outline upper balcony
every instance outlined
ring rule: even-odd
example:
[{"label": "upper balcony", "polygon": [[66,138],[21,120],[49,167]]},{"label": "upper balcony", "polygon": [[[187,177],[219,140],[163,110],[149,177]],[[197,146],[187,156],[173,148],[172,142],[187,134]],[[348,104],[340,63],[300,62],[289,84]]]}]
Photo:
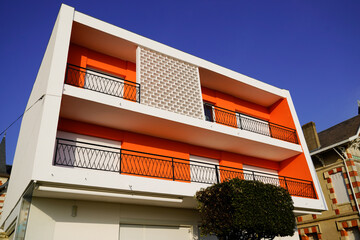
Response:
[{"label": "upper balcony", "polygon": [[[92,68],[85,68],[68,63],[65,76],[65,85],[60,116],[65,118],[88,122],[99,125],[141,133],[207,147],[275,161],[282,161],[295,156],[303,152],[298,144],[297,135],[295,130],[238,112],[233,111],[205,103],[201,110],[204,117],[200,119],[191,118],[177,114],[170,114],[160,109],[155,109],[147,104],[142,104],[142,86],[138,83],[127,80],[120,76]],[[114,96],[120,100],[112,100]],[[128,100],[122,102],[120,99]],[[83,88],[87,92],[82,92]]]},{"label": "upper balcony", "polygon": [[204,107],[206,121],[214,122],[243,130],[252,132],[273,138],[282,140],[293,143],[298,144],[298,140],[296,130],[267,121],[251,116],[241,113],[233,111],[210,104],[205,102]]}]

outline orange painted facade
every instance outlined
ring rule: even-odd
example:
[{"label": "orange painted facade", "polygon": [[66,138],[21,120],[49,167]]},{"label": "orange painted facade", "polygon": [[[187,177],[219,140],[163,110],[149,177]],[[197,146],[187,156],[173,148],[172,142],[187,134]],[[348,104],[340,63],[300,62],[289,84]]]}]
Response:
[{"label": "orange painted facade", "polygon": [[[169,156],[176,158],[188,160],[192,154],[193,155],[215,159],[219,160],[220,167],[224,166],[242,169],[244,164],[278,171],[279,175],[292,177],[307,180],[312,180],[310,172],[305,157],[303,153],[295,157],[280,162],[276,162],[233,153],[215,150],[145,135],[79,122],[61,118],[59,121],[58,130],[92,136],[121,142],[121,148],[160,155]],[[203,102],[208,102],[216,106],[255,117],[267,121],[290,128],[295,129],[295,125],[286,99],[280,100],[272,106],[268,108],[235,97],[206,87],[201,87]],[[68,63],[85,68],[95,69],[124,79],[131,82],[136,82],[136,67],[135,63],[124,61],[120,59],[105,55],[71,43],[69,51]],[[83,86],[85,79],[79,79],[78,86]],[[234,126],[237,126],[235,114],[234,116]]]},{"label": "orange painted facade", "polygon": [[227,109],[231,111],[234,111],[245,114],[262,119],[268,121],[270,118],[269,110],[267,108],[235,97],[209,88],[202,87],[202,96],[204,101],[215,105],[216,106]]},{"label": "orange painted facade", "polygon": [[[126,61],[91,50],[74,44],[70,44],[69,51],[68,60],[68,64],[75,65],[71,67],[83,73],[75,73],[75,71],[70,72],[69,74],[72,74],[71,79],[67,78],[65,82],[70,84],[69,81],[71,81],[73,85],[80,87],[84,87],[85,77],[85,73],[86,69],[91,69],[103,72],[109,74],[113,76],[118,77],[127,81],[123,88],[124,99],[136,101],[136,95],[130,94],[133,92],[134,86],[136,82],[136,64],[131,62]],[[74,82],[74,78],[76,78],[76,82]],[[76,66],[81,68],[74,67]]]},{"label": "orange painted facade", "polygon": [[67,119],[59,118],[58,130],[68,132],[80,134],[117,141],[121,142],[121,148],[137,151],[183,159],[188,160],[192,154],[193,155],[215,159],[219,160],[220,166],[225,166],[238,168],[242,168],[243,164],[266,168],[279,171],[280,167],[278,162],[271,161],[247,156],[243,155],[196,146],[174,141],[126,131],[99,126]]},{"label": "orange painted facade", "polygon": [[311,176],[306,163],[305,157],[301,154],[296,157],[288,159],[279,163],[277,162],[251,157],[243,155],[196,146],[174,141],[131,132],[94,125],[62,118],[60,118],[59,121],[58,130],[80,134],[117,141],[121,142],[121,148],[131,150],[142,152],[173,157],[188,160],[192,154],[193,155],[215,159],[219,160],[220,167],[223,166],[238,168],[243,169],[243,164],[270,169],[278,171],[279,175],[292,177],[307,180],[311,180]]},{"label": "orange painted facade", "polygon": [[70,44],[69,51],[68,59],[68,63],[84,68],[93,68],[110,74],[116,76],[120,77],[128,81],[132,82],[136,82],[136,64],[131,62],[126,61],[94,51],[74,44]]}]

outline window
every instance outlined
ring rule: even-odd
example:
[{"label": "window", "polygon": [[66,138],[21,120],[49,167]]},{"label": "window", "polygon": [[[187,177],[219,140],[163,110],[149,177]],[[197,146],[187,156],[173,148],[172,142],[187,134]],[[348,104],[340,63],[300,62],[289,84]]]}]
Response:
[{"label": "window", "polygon": [[57,133],[57,137],[61,139],[56,147],[55,164],[60,165],[71,167],[91,168],[99,170],[116,171],[120,171],[120,152],[121,142],[117,141],[100,138],[84,135],[67,132],[59,131]]},{"label": "window", "polygon": [[204,102],[204,106],[205,120],[207,121],[214,122],[213,106],[215,105],[208,103]]},{"label": "window", "polygon": [[347,228],[346,230],[348,235],[348,239],[351,240],[360,240],[360,233],[358,227],[354,227],[352,228]]},{"label": "window", "polygon": [[211,183],[217,183],[218,179],[218,177],[220,181],[220,176],[219,167],[216,172],[216,166],[219,166],[219,161],[216,159],[214,159],[203,157],[192,155],[190,155],[190,160],[196,162],[191,162],[190,165],[190,172],[191,180],[192,182]]},{"label": "window", "polygon": [[[247,165],[243,165],[244,175],[244,179],[249,180],[254,180],[254,176],[255,178],[255,180],[260,181],[264,183],[267,183],[272,184],[278,186],[280,185],[278,177],[278,172],[275,170],[258,167]],[[253,173],[254,171],[254,175]]]},{"label": "window", "polygon": [[317,233],[309,233],[305,235],[307,236],[309,240],[318,240],[319,239]]},{"label": "window", "polygon": [[330,175],[336,196],[336,199],[338,204],[350,202],[350,200],[347,190],[344,178],[342,172],[340,172]]}]

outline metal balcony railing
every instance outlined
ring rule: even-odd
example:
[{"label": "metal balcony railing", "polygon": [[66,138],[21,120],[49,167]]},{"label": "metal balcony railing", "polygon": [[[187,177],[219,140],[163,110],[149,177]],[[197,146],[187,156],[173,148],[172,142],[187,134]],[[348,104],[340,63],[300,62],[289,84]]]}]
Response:
[{"label": "metal balcony railing", "polygon": [[276,124],[240,113],[223,108],[215,106],[210,104],[204,103],[205,116],[207,121],[214,122],[225,125],[256,133],[272,137],[278,139],[293,143],[298,144],[298,140],[296,130]]},{"label": "metal balcony railing", "polygon": [[121,78],[97,71],[92,69],[87,69],[75,65],[69,64],[67,66],[65,78],[65,83],[70,85],[75,86],[94,91],[103,93],[109,95],[140,103],[140,84],[128,81]]},{"label": "metal balcony railing", "polygon": [[316,198],[315,190],[311,181],[304,180],[260,172],[252,171],[206,163],[160,155],[118,148],[83,142],[57,138],[56,149],[54,160],[54,165],[91,169],[115,172],[132,175],[152,177],[171,180],[173,181],[192,182],[211,184],[222,182],[228,179],[237,178],[248,180],[254,180],[276,185],[287,189],[291,195],[301,197]]}]

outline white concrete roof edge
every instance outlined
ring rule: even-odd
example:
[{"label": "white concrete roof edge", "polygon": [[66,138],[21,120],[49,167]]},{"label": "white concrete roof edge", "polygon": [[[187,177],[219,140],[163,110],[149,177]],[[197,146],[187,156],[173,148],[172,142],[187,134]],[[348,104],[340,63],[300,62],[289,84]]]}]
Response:
[{"label": "white concrete roof edge", "polygon": [[196,66],[212,71],[243,83],[278,96],[286,98],[283,93],[283,89],[278,88],[271,85],[247,76],[200,58],[166,45],[142,36],[138,34],[129,31],[122,28],[87,15],[80,12],[75,11],[74,17],[74,21],[98,30],[134,43],[145,48],[161,53]]}]

